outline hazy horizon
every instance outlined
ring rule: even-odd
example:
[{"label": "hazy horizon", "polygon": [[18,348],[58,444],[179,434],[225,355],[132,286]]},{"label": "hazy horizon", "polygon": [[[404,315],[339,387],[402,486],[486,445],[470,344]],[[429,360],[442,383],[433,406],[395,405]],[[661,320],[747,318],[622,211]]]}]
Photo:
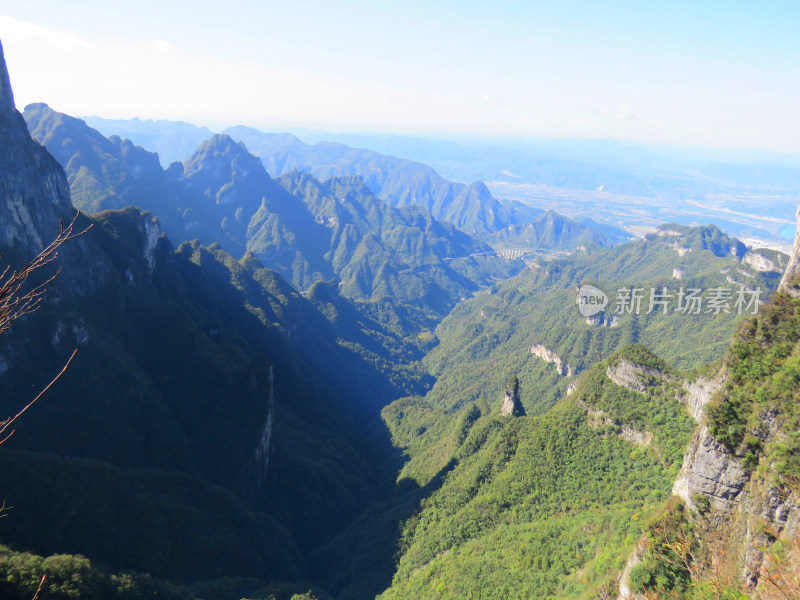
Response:
[{"label": "hazy horizon", "polygon": [[63,112],[117,119],[131,118],[180,120],[216,128],[239,124],[272,129],[305,129],[452,138],[456,136],[613,139],[647,145],[670,145],[797,154],[796,134],[800,118],[794,107],[800,94],[800,54],[790,25],[800,20],[800,6],[784,3],[754,6],[698,6],[684,1],[665,7],[632,7],[617,1],[599,7],[584,1],[565,6],[508,2],[491,7],[476,2],[430,6],[416,2],[403,3],[402,10],[387,2],[323,2],[308,0],[290,5],[236,2],[223,11],[209,2],[198,2],[187,12],[178,3],[149,1],[108,11],[103,4],[92,0],[70,7],[47,1],[36,4],[9,0],[0,19],[0,33],[19,106],[42,101]]},{"label": "hazy horizon", "polygon": [[656,153],[663,153],[664,158],[673,154],[688,158],[696,158],[712,160],[724,160],[732,162],[774,162],[793,167],[800,167],[800,151],[794,152],[739,148],[725,148],[707,145],[641,141],[610,137],[551,136],[500,134],[491,134],[431,131],[410,132],[363,130],[357,128],[315,127],[308,124],[274,121],[260,124],[236,123],[193,122],[187,119],[145,118],[137,116],[117,118],[94,114],[73,115],[82,119],[102,119],[107,121],[131,122],[138,121],[145,124],[149,122],[182,123],[199,128],[207,128],[216,134],[237,126],[246,126],[265,133],[287,133],[295,136],[305,143],[314,144],[320,141],[333,141],[337,138],[359,137],[389,140],[394,138],[420,141],[447,142],[477,147],[496,144],[521,145],[540,143],[582,143],[617,144],[623,147],[636,148]]}]

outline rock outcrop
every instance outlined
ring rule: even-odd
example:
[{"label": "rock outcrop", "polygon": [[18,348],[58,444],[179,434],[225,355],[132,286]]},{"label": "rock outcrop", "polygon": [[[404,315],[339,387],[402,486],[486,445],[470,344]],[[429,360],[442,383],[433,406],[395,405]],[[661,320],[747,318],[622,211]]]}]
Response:
[{"label": "rock outcrop", "polygon": [[778,289],[795,297],[800,297],[800,289],[797,284],[793,282],[800,273],[800,204],[796,216],[798,227],[788,264],[785,270]]},{"label": "rock outcrop", "polygon": [[705,405],[710,401],[714,394],[722,388],[725,380],[725,376],[724,371],[712,378],[700,377],[692,381],[684,381],[682,388],[687,392],[683,399],[690,415],[699,423],[703,414]]},{"label": "rock outcrop", "polygon": [[745,470],[740,457],[733,454],[711,435],[705,425],[701,426],[690,444],[682,467],[673,487],[673,494],[679,496],[692,511],[691,518],[697,528],[697,535],[718,559],[713,569],[754,592],[762,582],[764,570],[769,563],[771,545],[780,537],[789,540],[797,536],[800,525],[800,501],[795,492],[777,486],[771,476]]},{"label": "rock outcrop", "polygon": [[616,327],[619,323],[619,316],[615,314],[608,314],[608,316],[604,310],[596,314],[586,317],[586,324],[595,327]]},{"label": "rock outcrop", "polygon": [[691,252],[691,248],[689,247],[684,246],[680,245],[677,241],[673,244],[673,248],[677,251],[678,255],[682,257]]},{"label": "rock outcrop", "polygon": [[558,373],[563,376],[574,376],[576,370],[554,352],[541,344],[534,344],[529,350],[531,354],[555,365]]},{"label": "rock outcrop", "polygon": [[644,540],[640,540],[629,557],[621,574],[618,579],[619,592],[617,600],[645,600],[644,595],[636,593],[631,587],[630,582],[630,574],[635,567],[641,563],[647,548],[646,544]]},{"label": "rock outcrop", "polygon": [[144,237],[143,256],[151,272],[155,269],[156,259],[156,250],[160,241],[166,238],[156,218],[151,217],[147,214],[143,214],[141,221],[142,232]]},{"label": "rock outcrop", "polygon": [[[724,368],[714,377],[683,382],[684,400],[688,411],[700,424],[689,444],[680,470],[673,485],[672,494],[681,498],[688,508],[697,528],[696,533],[719,559],[714,568],[751,589],[759,584],[759,571],[768,559],[765,550],[784,530],[795,536],[800,522],[800,501],[794,494],[775,487],[772,481],[746,469],[741,458],[712,436],[704,418],[704,408],[723,386],[727,376]],[[644,540],[639,542],[619,580],[619,600],[632,600],[640,597],[630,587],[628,577],[632,568],[641,561]],[[768,439],[771,431],[775,430],[774,415],[764,415],[763,424]]]},{"label": "rock outcrop", "polygon": [[609,427],[613,428],[618,436],[628,442],[641,447],[649,446],[652,442],[654,437],[651,432],[643,430],[639,430],[626,423],[622,423],[604,411],[588,406],[583,400],[579,400],[578,404],[587,413],[589,425],[594,428]]},{"label": "rock outcrop", "polygon": [[0,245],[7,247],[16,246],[28,254],[40,252],[59,232],[60,219],[70,223],[75,212],[71,205],[67,180],[60,166],[50,154],[30,137],[25,121],[16,109],[1,45],[0,47],[0,187],[3,191],[3,201],[0,205]]},{"label": "rock outcrop", "polygon": [[702,426],[693,439],[685,456],[681,470],[673,486],[672,493],[682,498],[689,508],[696,509],[695,503],[698,496],[704,496],[715,510],[731,510],[737,501],[749,478],[736,456],[710,434],[707,426]]},{"label": "rock outcrop", "polygon": [[743,263],[751,267],[758,272],[765,272],[780,271],[782,265],[774,263],[775,261],[757,250],[749,250],[745,255],[742,260]]},{"label": "rock outcrop", "polygon": [[[1,45],[0,46],[0,247],[11,250],[18,260],[29,260],[56,238],[62,227],[71,224],[77,213],[71,203],[69,186],[63,169],[50,153],[33,139],[22,116],[16,109]],[[77,293],[87,293],[103,284],[109,267],[97,258],[96,253],[91,251],[86,235],[70,241],[59,248],[57,266],[64,267],[58,279]],[[76,233],[88,225],[88,220],[79,216],[75,228]]]},{"label": "rock outcrop", "polygon": [[[766,579],[764,574],[771,566],[771,549],[777,538],[789,543],[800,534],[800,499],[796,491],[779,483],[774,476],[773,465],[748,470],[745,459],[712,435],[705,414],[705,408],[717,392],[722,390],[728,377],[724,363],[716,375],[683,382],[683,400],[689,413],[699,424],[684,455],[683,463],[672,488],[672,494],[679,497],[689,510],[688,516],[694,528],[694,534],[713,559],[705,572],[701,570],[700,577],[721,577],[734,587],[741,587],[758,597]],[[800,227],[779,290],[800,298]],[[766,445],[785,437],[777,410],[765,410],[759,417],[760,422],[752,433]],[[642,560],[644,538],[634,550],[619,580],[619,600],[633,600],[636,596],[630,585],[629,576],[632,568]],[[638,370],[620,363],[615,370],[609,367],[608,376],[622,385],[643,391],[637,384]],[[768,257],[751,251],[744,255],[743,262],[756,270],[772,270],[776,266]],[[800,207],[797,214],[800,226]]]},{"label": "rock outcrop", "polygon": [[500,411],[501,415],[518,417],[527,415],[521,401],[519,394],[519,383],[516,376],[512,376],[506,386]]},{"label": "rock outcrop", "polygon": [[649,381],[653,379],[665,379],[665,374],[660,370],[653,367],[637,364],[625,359],[621,359],[614,364],[609,365],[606,371],[607,377],[616,384],[633,391],[642,392],[647,392]]},{"label": "rock outcrop", "polygon": [[2,46],[0,43],[0,111],[15,111],[15,104],[9,76],[6,66]]}]

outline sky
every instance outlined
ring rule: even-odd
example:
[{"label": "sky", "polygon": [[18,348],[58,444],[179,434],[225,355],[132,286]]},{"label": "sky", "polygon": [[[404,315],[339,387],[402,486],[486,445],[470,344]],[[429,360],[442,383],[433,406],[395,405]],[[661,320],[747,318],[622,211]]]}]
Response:
[{"label": "sky", "polygon": [[241,123],[269,130],[295,127],[417,135],[513,135],[543,137],[613,138],[641,142],[800,153],[800,35],[800,2],[684,0],[666,2],[592,1],[334,1],[195,0],[191,3],[157,0],[117,3],[102,1],[3,0],[0,6],[0,32],[18,108],[32,102],[43,102],[71,115],[182,120],[217,128]]}]

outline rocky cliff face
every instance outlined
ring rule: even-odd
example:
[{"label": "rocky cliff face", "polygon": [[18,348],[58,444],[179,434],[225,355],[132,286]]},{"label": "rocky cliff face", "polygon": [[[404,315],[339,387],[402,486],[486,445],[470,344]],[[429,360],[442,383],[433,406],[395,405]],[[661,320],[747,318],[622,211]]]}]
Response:
[{"label": "rocky cliff face", "polygon": [[615,327],[619,325],[619,315],[610,314],[606,315],[606,311],[602,311],[597,314],[586,317],[586,324],[595,327]]},{"label": "rocky cliff face", "polygon": [[[62,225],[69,225],[77,216],[71,202],[69,186],[62,167],[45,148],[32,139],[22,115],[16,110],[2,49],[0,44],[0,247],[13,267],[18,267],[32,258],[57,237]],[[78,293],[86,293],[102,284],[107,272],[107,266],[99,262],[90,250],[85,238],[79,237],[63,245],[58,251],[59,257],[56,265],[65,267],[58,279]],[[88,221],[79,217],[76,224],[76,232],[88,226]]]},{"label": "rocky cliff face", "polygon": [[[800,498],[791,478],[784,477],[774,462],[777,453],[769,454],[769,449],[787,443],[796,432],[782,406],[756,397],[742,399],[751,402],[762,402],[748,430],[759,449],[751,450],[742,444],[730,447],[712,434],[713,428],[737,423],[734,417],[709,416],[708,407],[720,394],[723,401],[734,392],[746,395],[755,389],[779,397],[782,378],[793,376],[793,366],[777,362],[759,375],[737,363],[739,352],[745,352],[739,344],[714,375],[683,382],[683,400],[689,413],[699,424],[686,450],[681,468],[673,485],[672,494],[682,500],[698,546],[698,559],[692,576],[704,581],[721,582],[732,589],[744,589],[751,598],[790,597],[771,588],[778,559],[772,554],[777,540],[785,548],[798,548],[797,539],[800,528]],[[800,236],[799,232],[779,289],[795,298],[800,297]],[[619,581],[619,600],[640,598],[627,579],[631,571],[646,553],[647,541],[643,538],[634,551]],[[797,352],[796,338],[788,337],[783,346],[777,346],[778,329],[760,339],[755,353]],[[645,392],[638,380],[642,374],[621,362],[608,376],[622,385]],[[762,307],[763,321],[773,324],[784,314],[784,326],[790,329],[797,312],[780,313],[780,307],[787,303],[778,298],[772,306]],[[754,333],[744,325],[738,339],[747,340]],[[752,382],[765,379],[773,385],[752,388]],[[796,566],[787,581],[796,583]],[[758,262],[750,266],[767,268],[769,264]],[[797,400],[795,390],[787,398]]]},{"label": "rocky cliff face", "polygon": [[783,256],[782,254],[772,258],[757,250],[748,250],[742,260],[743,263],[751,267],[755,270],[761,272],[770,272],[775,271],[779,272],[784,267]]},{"label": "rocky cliff face", "polygon": [[710,434],[708,427],[702,424],[692,440],[672,492],[684,501],[697,535],[711,559],[701,571],[701,577],[717,577],[733,586],[747,589],[753,598],[770,598],[764,594],[764,573],[769,569],[772,547],[777,539],[791,540],[797,536],[800,523],[800,500],[795,493],[779,485],[770,474],[746,470],[740,457],[736,456]]},{"label": "rocky cliff face", "polygon": [[800,203],[796,215],[798,227],[793,247],[790,256],[789,261],[779,286],[779,291],[783,291],[795,297],[800,297],[800,289],[797,283],[793,281],[800,272]]},{"label": "rocky cliff face", "polygon": [[274,367],[270,365],[269,378],[269,392],[267,413],[261,436],[255,451],[256,469],[257,476],[256,478],[257,488],[262,489],[266,486],[272,449],[272,443],[274,420],[274,406],[275,402],[274,393]]},{"label": "rocky cliff face", "polygon": [[695,435],[685,456],[682,468],[673,486],[673,494],[681,497],[690,509],[696,509],[696,503],[700,497],[705,498],[713,509],[723,511],[730,511],[737,501],[749,478],[739,461],[730,451],[710,434],[707,427],[703,425]]},{"label": "rocky cliff face", "polygon": [[500,412],[504,416],[525,416],[526,414],[519,395],[519,383],[515,376],[508,384],[506,387]]},{"label": "rocky cliff face", "polygon": [[630,575],[633,569],[641,563],[647,548],[646,542],[642,539],[637,544],[629,557],[623,570],[619,578],[619,592],[617,600],[646,600],[644,595],[635,592],[630,583]]},{"label": "rocky cliff face", "polygon": [[720,390],[725,380],[725,372],[723,370],[714,377],[700,377],[691,381],[684,381],[683,388],[686,393],[683,399],[689,413],[698,423],[702,417],[704,408],[716,392]]},{"label": "rocky cliff face", "polygon": [[1,45],[0,47],[0,188],[3,192],[3,200],[0,204],[0,244],[7,247],[18,247],[26,253],[38,252],[57,235],[59,228],[59,218],[70,222],[74,213],[69,198],[69,188],[63,172],[59,165],[45,149],[31,139],[24,120],[16,109]]},{"label": "rocky cliff face", "polygon": [[[685,503],[695,534],[708,558],[698,569],[700,576],[726,582],[733,587],[745,588],[753,598],[761,598],[761,576],[769,562],[769,551],[775,540],[783,535],[789,539],[797,535],[800,522],[800,500],[793,494],[777,485],[771,476],[746,470],[742,460],[711,435],[703,414],[704,406],[722,386],[724,374],[713,379],[703,379],[685,383],[687,410],[701,422],[686,451],[681,469],[673,485],[672,493]],[[630,573],[642,560],[647,551],[647,539],[639,540],[618,580],[619,590],[618,600],[643,600],[645,596],[636,592],[630,584]]]},{"label": "rocky cliff face", "polygon": [[4,55],[1,43],[0,46],[0,63],[2,63],[2,67],[0,67],[0,111],[11,111],[15,110],[15,103],[8,73],[5,63]]},{"label": "rocky cliff face", "polygon": [[553,351],[540,344],[534,344],[529,350],[531,354],[555,365],[559,374],[563,376],[575,376],[575,369]]},{"label": "rocky cliff face", "polygon": [[636,364],[626,359],[621,359],[615,364],[609,365],[606,371],[607,377],[616,384],[631,390],[641,392],[646,392],[651,381],[664,379],[665,375],[661,370],[644,365]]}]

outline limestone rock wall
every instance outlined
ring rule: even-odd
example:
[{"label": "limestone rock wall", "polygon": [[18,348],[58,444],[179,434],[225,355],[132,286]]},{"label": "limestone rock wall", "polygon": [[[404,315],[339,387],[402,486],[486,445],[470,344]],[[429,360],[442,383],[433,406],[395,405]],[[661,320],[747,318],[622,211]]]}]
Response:
[{"label": "limestone rock wall", "polygon": [[574,376],[575,372],[574,368],[568,364],[566,360],[562,360],[555,352],[547,348],[541,344],[534,344],[529,350],[531,354],[538,357],[547,362],[554,364],[559,374],[563,376]]},{"label": "limestone rock wall", "polygon": [[800,296],[800,290],[795,286],[791,285],[791,281],[800,273],[800,203],[796,215],[798,227],[788,264],[780,283],[778,290],[791,294],[796,297]]}]

